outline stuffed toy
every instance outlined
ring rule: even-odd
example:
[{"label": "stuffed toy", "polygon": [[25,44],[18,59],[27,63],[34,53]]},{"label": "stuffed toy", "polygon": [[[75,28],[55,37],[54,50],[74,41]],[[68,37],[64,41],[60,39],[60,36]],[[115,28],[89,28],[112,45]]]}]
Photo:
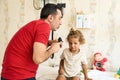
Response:
[{"label": "stuffed toy", "polygon": [[119,69],[115,75],[113,76],[116,78],[120,79],[120,67]]},{"label": "stuffed toy", "polygon": [[103,55],[99,52],[95,53],[94,55],[93,68],[93,69],[101,71],[106,71],[105,68],[105,62],[107,62],[107,58],[103,57]]}]

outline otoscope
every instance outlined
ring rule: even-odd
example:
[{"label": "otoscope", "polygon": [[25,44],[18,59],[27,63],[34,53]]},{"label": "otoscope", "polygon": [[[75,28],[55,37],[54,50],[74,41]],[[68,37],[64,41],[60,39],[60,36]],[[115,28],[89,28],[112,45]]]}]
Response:
[{"label": "otoscope", "polygon": [[[58,42],[62,42],[62,38],[60,36],[58,39]],[[51,57],[52,60],[54,57],[54,52]]]}]

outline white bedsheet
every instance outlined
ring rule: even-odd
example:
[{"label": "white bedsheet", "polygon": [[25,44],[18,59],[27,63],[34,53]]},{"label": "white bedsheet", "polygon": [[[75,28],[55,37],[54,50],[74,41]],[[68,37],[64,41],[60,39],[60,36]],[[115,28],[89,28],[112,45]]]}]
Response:
[{"label": "white bedsheet", "polygon": [[[43,65],[40,65],[37,72],[36,79],[39,80],[56,80],[56,78],[58,74],[58,67],[51,67]],[[96,70],[91,70],[88,72],[88,76],[94,80],[120,80],[120,79],[118,79],[114,78],[114,74],[117,72],[108,72],[110,71],[103,72]],[[81,74],[81,79],[83,80],[84,76],[82,75]]]},{"label": "white bedsheet", "polygon": [[[37,72],[36,79],[39,80],[56,80],[56,78],[58,74],[58,67],[50,67],[48,66],[40,65]],[[115,72],[108,72],[110,71],[103,72],[96,70],[91,70],[88,72],[88,76],[94,80],[120,80],[120,79],[113,78],[115,77],[114,76]],[[83,80],[84,76],[82,75],[81,74],[81,79]]]},{"label": "white bedsheet", "polygon": [[120,79],[118,79],[114,78],[114,76],[115,72],[111,72],[107,71],[103,72],[96,70],[92,70],[88,72],[89,77],[93,79],[94,80],[120,80]]},{"label": "white bedsheet", "polygon": [[37,72],[36,79],[39,80],[56,80],[57,74],[58,76],[58,67],[52,67],[41,65],[40,65]]}]

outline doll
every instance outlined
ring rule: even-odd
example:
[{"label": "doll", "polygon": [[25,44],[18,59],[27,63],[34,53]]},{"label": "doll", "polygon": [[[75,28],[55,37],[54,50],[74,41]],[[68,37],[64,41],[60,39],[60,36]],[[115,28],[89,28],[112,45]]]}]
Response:
[{"label": "doll", "polygon": [[107,62],[107,58],[104,58],[101,53],[98,52],[94,54],[93,69],[103,71],[105,71],[105,62]]}]

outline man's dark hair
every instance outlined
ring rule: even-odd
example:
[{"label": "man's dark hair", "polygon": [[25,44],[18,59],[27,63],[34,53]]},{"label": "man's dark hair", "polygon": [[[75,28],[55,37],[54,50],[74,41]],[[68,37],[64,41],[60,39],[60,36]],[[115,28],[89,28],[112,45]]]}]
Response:
[{"label": "man's dark hair", "polygon": [[41,19],[45,19],[49,16],[48,15],[52,14],[50,15],[56,15],[57,14],[57,10],[58,8],[61,12],[62,14],[62,10],[60,9],[63,9],[59,6],[55,4],[49,3],[47,4],[42,8],[40,16]]}]

